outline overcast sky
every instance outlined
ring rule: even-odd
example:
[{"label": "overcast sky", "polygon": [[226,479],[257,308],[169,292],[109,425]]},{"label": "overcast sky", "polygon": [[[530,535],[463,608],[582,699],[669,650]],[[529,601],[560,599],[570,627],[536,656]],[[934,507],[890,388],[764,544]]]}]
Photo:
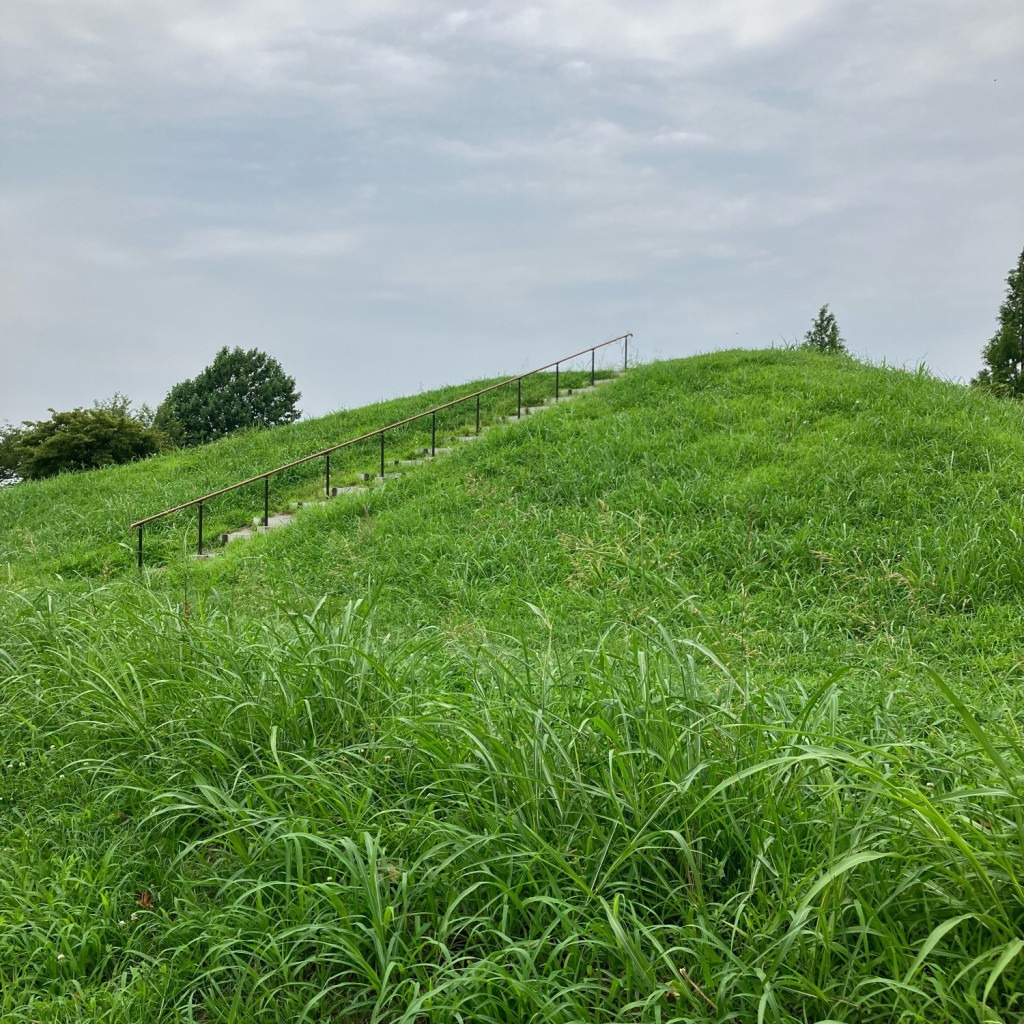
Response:
[{"label": "overcast sky", "polygon": [[671,357],[730,346],[757,347],[801,337],[821,303],[829,302],[852,351],[878,361],[927,365],[942,376],[970,378],[994,326],[1007,275],[1024,245],[1024,3],[1012,0],[492,0],[465,7],[442,0],[4,0],[0,39],[0,421],[38,418],[118,392],[155,405],[175,382],[200,372],[221,345],[259,347],[275,355],[296,379],[307,414],[531,366],[630,329],[643,358]]}]

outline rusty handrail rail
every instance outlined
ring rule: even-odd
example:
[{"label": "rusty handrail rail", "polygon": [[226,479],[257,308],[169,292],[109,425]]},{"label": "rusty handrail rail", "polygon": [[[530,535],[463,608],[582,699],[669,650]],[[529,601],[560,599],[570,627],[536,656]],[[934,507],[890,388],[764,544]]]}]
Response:
[{"label": "rusty handrail rail", "polygon": [[[279,473],[319,458],[329,457],[334,452],[374,437],[381,437],[381,464],[383,468],[383,441],[386,433],[426,417],[435,417],[438,413],[493,391],[555,367],[556,371],[556,399],[558,391],[558,370],[561,364],[589,353],[593,356],[597,350],[619,342],[624,343],[623,369],[628,367],[628,344],[633,335],[631,331],[541,366],[511,377],[448,402],[342,442],[189,501],[166,509],[130,524],[130,531],[138,531],[138,567],[143,565],[142,528],[157,520],[192,507],[198,507],[200,528],[199,553],[202,554],[202,505],[212,499],[262,480],[264,481],[264,527],[267,523],[269,494],[268,489],[269,479]],[[592,358],[591,374],[593,381],[594,363]]]}]

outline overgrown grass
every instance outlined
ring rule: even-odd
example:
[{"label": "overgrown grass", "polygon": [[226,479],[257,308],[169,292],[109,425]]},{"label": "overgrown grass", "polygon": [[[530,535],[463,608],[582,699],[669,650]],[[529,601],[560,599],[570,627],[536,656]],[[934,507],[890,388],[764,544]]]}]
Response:
[{"label": "overgrown grass", "polygon": [[[0,1018],[6,1021],[427,1022],[1012,1022],[1024,1018],[1024,748],[1020,734],[1020,410],[927,378],[801,353],[728,353],[642,368],[572,405],[501,430],[361,502],[311,510],[289,527],[199,565],[177,558],[143,576],[82,566],[76,579],[48,580],[75,517],[34,521],[29,505],[0,505],[17,523],[0,637]],[[97,551],[107,539],[89,533],[81,550]],[[130,468],[143,482],[155,463]]]},{"label": "overgrown grass", "polygon": [[[767,691],[736,679],[700,645],[676,642],[656,626],[562,661],[550,650],[452,652],[430,636],[388,642],[359,607],[259,627],[208,605],[177,613],[155,602],[131,615],[116,639],[70,608],[26,608],[10,660],[47,667],[45,688],[27,664],[11,678],[7,713],[24,724],[3,782],[6,814],[23,819],[6,846],[0,906],[4,1020],[689,1021],[946,1021],[1014,1019],[1022,1010],[1022,749],[1008,722],[980,722],[936,679],[931,700],[914,688],[883,695],[831,681],[811,693],[795,687]],[[949,735],[937,744],[935,712],[941,706]]]}]

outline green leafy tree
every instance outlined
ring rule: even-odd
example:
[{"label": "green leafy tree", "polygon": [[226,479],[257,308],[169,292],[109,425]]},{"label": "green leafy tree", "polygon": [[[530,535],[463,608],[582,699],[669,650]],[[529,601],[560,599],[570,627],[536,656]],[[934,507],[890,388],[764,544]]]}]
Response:
[{"label": "green leafy tree", "polygon": [[156,412],[145,402],[137,408],[133,406],[132,399],[120,392],[116,391],[110,398],[94,401],[93,408],[99,410],[105,410],[118,415],[133,419],[148,428],[154,426]]},{"label": "green leafy tree", "polygon": [[810,329],[804,336],[803,347],[812,348],[825,353],[834,353],[847,352],[845,341],[840,335],[836,317],[829,310],[828,304],[822,306]]},{"label": "green leafy tree", "polygon": [[19,479],[20,452],[19,448],[22,431],[6,422],[0,429],[0,484]]},{"label": "green leafy tree", "polygon": [[9,431],[0,442],[3,466],[12,478],[37,479],[53,476],[60,473],[91,469],[128,462],[157,453],[161,447],[161,437],[158,431],[144,426],[133,418],[105,409],[77,409],[60,413],[51,409],[51,419],[36,422],[26,421],[22,427]]},{"label": "green leafy tree", "polygon": [[1011,269],[1007,277],[1007,292],[999,311],[997,331],[981,352],[986,365],[972,381],[972,385],[990,388],[997,393],[1017,397],[1024,397],[1024,250],[1022,250],[1015,267]]},{"label": "green leafy tree", "polygon": [[203,444],[241,429],[271,427],[292,422],[302,415],[296,404],[301,395],[295,391],[295,380],[286,374],[277,359],[255,349],[246,351],[224,347],[217,354],[212,364],[194,378],[175,385],[157,410],[155,424],[175,442],[184,445]]}]

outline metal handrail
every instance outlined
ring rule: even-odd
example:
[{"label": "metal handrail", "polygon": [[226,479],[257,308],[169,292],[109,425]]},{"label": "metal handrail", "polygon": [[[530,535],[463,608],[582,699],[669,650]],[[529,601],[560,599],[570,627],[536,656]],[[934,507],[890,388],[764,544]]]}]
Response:
[{"label": "metal handrail", "polygon": [[264,481],[264,505],[263,526],[267,527],[269,516],[269,480],[274,475],[319,458],[327,459],[327,494],[330,495],[330,454],[374,437],[380,437],[381,478],[385,476],[384,438],[386,433],[427,417],[432,417],[432,455],[436,449],[436,417],[438,413],[473,399],[477,400],[477,432],[479,432],[479,400],[481,396],[513,383],[517,384],[517,402],[521,411],[521,380],[555,367],[556,400],[559,396],[559,377],[560,365],[587,354],[591,355],[591,382],[595,380],[595,365],[594,356],[597,350],[619,342],[623,343],[623,369],[628,369],[628,344],[633,335],[631,331],[624,334],[473,392],[443,404],[295,460],[265,472],[162,511],[132,523],[129,531],[138,531],[138,567],[143,566],[143,527],[154,521],[191,507],[198,507],[199,525],[198,550],[202,555],[203,543],[202,527],[204,502],[260,481]]}]

